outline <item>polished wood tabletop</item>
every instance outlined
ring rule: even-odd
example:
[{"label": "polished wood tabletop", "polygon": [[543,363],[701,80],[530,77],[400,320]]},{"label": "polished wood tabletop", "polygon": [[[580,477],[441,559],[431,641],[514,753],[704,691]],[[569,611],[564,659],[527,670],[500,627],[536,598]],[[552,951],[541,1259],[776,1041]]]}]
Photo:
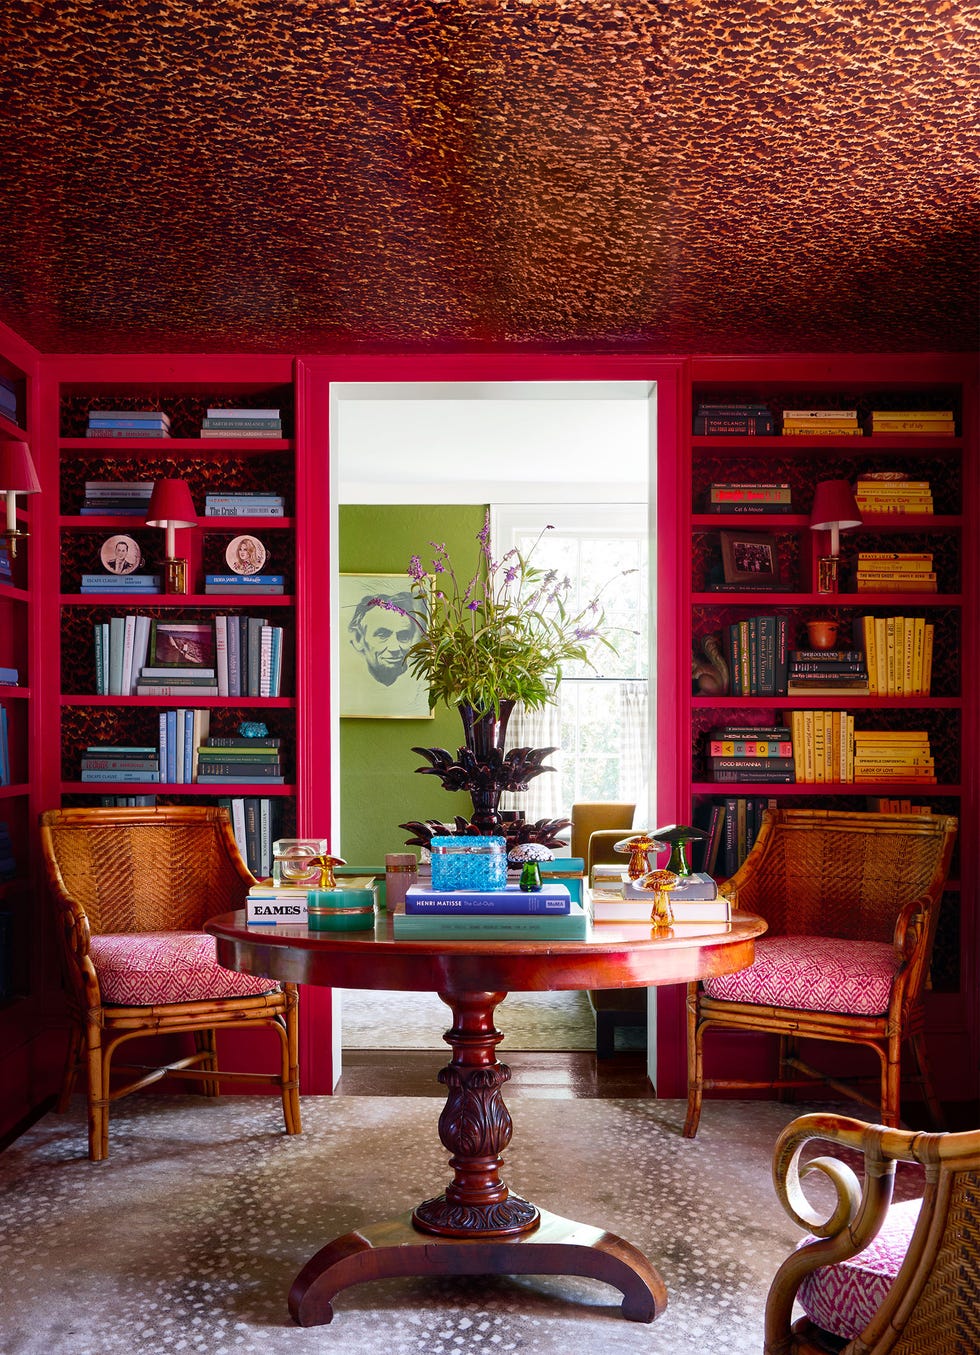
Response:
[{"label": "polished wood tabletop", "polygon": [[[443,1036],[452,1051],[451,1061],[438,1075],[448,1094],[439,1122],[439,1137],[449,1153],[453,1179],[442,1193],[418,1204],[409,1214],[355,1230],[326,1244],[303,1266],[290,1289],[289,1309],[296,1322],[307,1327],[332,1321],[334,1296],[347,1286],[393,1275],[579,1274],[603,1281],[621,1290],[623,1316],[648,1323],[665,1310],[668,1295],[662,1278],[641,1251],[613,1233],[554,1215],[512,1192],[501,1178],[502,1155],[514,1128],[500,1090],[512,1074],[495,1056],[502,1034],[494,1025],[495,1010],[510,991],[616,988],[686,982],[743,968],[753,962],[755,939],[767,929],[762,918],[737,914],[730,923],[677,925],[661,933],[646,925],[595,924],[588,939],[579,941],[395,940],[390,917],[379,913],[373,931],[308,931],[305,925],[249,926],[242,910],[213,918],[206,927],[216,938],[217,958],[224,966],[293,983],[338,987],[437,992],[452,1012],[452,1026]],[[402,1136],[396,1151],[408,1155],[413,1146]],[[560,1170],[560,1140],[555,1140],[556,1161]]]},{"label": "polished wood tabletop", "polygon": [[761,917],[735,913],[730,923],[679,924],[660,933],[643,924],[594,924],[589,939],[581,941],[495,940],[409,940],[393,938],[390,916],[380,912],[373,930],[343,932],[309,931],[302,925],[247,925],[244,910],[213,917],[206,927],[217,939],[218,962],[229,968],[270,976],[282,981],[333,987],[418,991],[522,991],[620,988],[678,983],[739,970],[753,963],[755,939],[767,929]]}]

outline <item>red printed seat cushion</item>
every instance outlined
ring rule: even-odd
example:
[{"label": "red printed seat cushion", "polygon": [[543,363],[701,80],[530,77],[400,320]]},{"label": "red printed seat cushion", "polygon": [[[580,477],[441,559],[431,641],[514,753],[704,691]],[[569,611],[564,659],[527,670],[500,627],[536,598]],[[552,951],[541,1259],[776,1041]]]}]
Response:
[{"label": "red printed seat cushion", "polygon": [[887,1011],[890,988],[900,963],[890,943],[804,936],[762,938],[756,943],[754,964],[740,972],[704,979],[703,990],[709,997],[720,1000],[803,1010],[878,1015]]},{"label": "red printed seat cushion", "polygon": [[104,1003],[123,1005],[152,1005],[256,995],[276,991],[280,985],[272,979],[228,970],[217,963],[215,938],[202,932],[147,932],[92,936],[90,944],[90,953],[98,978]]},{"label": "red printed seat cushion", "polygon": [[818,1327],[846,1339],[854,1338],[865,1329],[885,1298],[904,1261],[920,1210],[921,1200],[915,1199],[892,1205],[878,1234],[863,1251],[851,1259],[822,1267],[805,1278],[798,1293],[798,1299],[806,1314]]}]

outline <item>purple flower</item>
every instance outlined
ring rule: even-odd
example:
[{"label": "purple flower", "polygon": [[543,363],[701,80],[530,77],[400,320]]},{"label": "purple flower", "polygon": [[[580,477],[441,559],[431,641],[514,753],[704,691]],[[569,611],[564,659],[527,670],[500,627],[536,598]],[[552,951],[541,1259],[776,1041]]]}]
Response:
[{"label": "purple flower", "polygon": [[412,555],[410,561],[408,571],[409,576],[417,582],[422,580],[425,576],[425,570],[418,555]]},{"label": "purple flower", "polygon": [[473,612],[479,611],[480,603],[474,600],[467,603],[467,609]]},{"label": "purple flower", "polygon": [[507,568],[504,575],[505,583],[508,584],[513,583],[519,572],[518,566],[512,565]]},{"label": "purple flower", "polygon": [[574,632],[574,639],[582,641],[595,637],[598,633],[595,628],[577,627]]},{"label": "purple flower", "polygon": [[432,561],[432,568],[433,572],[438,573],[445,572],[445,566],[442,560],[437,559]]}]

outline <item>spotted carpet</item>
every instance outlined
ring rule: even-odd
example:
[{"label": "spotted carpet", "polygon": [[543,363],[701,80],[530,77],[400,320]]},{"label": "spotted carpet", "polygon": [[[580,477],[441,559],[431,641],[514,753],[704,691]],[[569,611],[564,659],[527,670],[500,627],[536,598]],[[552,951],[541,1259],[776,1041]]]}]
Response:
[{"label": "spotted carpet", "polygon": [[[441,1034],[451,1026],[451,1012],[435,993],[344,989],[342,993],[343,1047],[355,1049],[447,1049]],[[495,1022],[506,1038],[500,1052],[511,1050],[530,1051],[551,1050],[578,1051],[595,1049],[595,1016],[585,991],[551,992],[510,992],[496,1011]]]},{"label": "spotted carpet", "polygon": [[669,1290],[669,1308],[651,1327],[621,1318],[618,1291],[597,1282],[565,1277],[393,1279],[355,1286],[337,1296],[332,1325],[301,1330],[292,1324],[285,1304],[291,1281],[307,1258],[332,1237],[396,1213],[441,1190],[450,1176],[437,1134],[440,1102],[425,1098],[303,1098],[304,1134],[290,1139],[281,1132],[278,1103],[269,1098],[143,1097],[118,1103],[112,1112],[110,1160],[89,1164],[80,1097],[69,1116],[48,1115],[0,1157],[0,1348],[8,1355],[305,1355],[333,1350],[349,1355],[566,1355],[576,1349],[622,1355],[758,1355],[762,1344],[764,1299],[772,1274],[797,1237],[773,1195],[769,1168],[772,1143],[793,1112],[777,1103],[711,1102],[695,1142],[680,1138],[683,1108],[678,1101],[562,1101],[510,1100],[516,1127],[503,1172],[508,1185],[555,1213],[610,1229],[637,1245],[661,1271]]}]

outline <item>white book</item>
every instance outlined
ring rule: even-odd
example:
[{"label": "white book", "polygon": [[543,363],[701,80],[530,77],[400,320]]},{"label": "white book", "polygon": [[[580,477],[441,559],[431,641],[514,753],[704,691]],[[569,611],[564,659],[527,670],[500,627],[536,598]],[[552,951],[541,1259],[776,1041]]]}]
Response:
[{"label": "white book", "polygon": [[121,694],[128,695],[132,693],[133,685],[133,661],[136,614],[130,614],[125,617],[124,627],[123,652],[121,682]]},{"label": "white book", "polygon": [[229,696],[228,641],[227,617],[223,615],[216,615],[214,619],[215,623],[215,651],[217,672],[218,696]]},{"label": "white book", "polygon": [[175,783],[183,785],[184,779],[185,723],[182,711],[178,710],[176,714],[176,736]]},{"label": "white book", "polygon": [[272,693],[272,626],[267,624],[262,626],[260,638],[260,672],[259,697],[270,697]]},{"label": "white book", "polygon": [[145,615],[137,615],[135,619],[135,626],[131,680],[129,690],[129,695],[135,695],[139,675],[148,657],[148,648],[151,625],[150,617]]},{"label": "white book", "polygon": [[259,801],[259,860],[260,868],[259,873],[263,878],[271,874],[272,862],[271,802],[267,797],[262,797]]},{"label": "white book", "polygon": [[207,708],[195,708],[193,712],[192,739],[192,767],[191,780],[196,782],[198,778],[199,752],[201,746],[209,736],[210,712]]},{"label": "white book", "polygon": [[272,925],[281,924],[306,925],[308,920],[307,895],[305,891],[296,890],[294,898],[253,898],[250,893],[247,899],[247,923],[251,925]]},{"label": "white book", "polygon": [[109,657],[109,695],[122,695],[124,690],[122,686],[125,630],[126,618],[122,617],[112,617],[109,622],[110,630]]},{"label": "white book", "polygon": [[244,861],[246,858],[246,838],[244,797],[231,797],[231,812],[232,828],[240,854]]}]

